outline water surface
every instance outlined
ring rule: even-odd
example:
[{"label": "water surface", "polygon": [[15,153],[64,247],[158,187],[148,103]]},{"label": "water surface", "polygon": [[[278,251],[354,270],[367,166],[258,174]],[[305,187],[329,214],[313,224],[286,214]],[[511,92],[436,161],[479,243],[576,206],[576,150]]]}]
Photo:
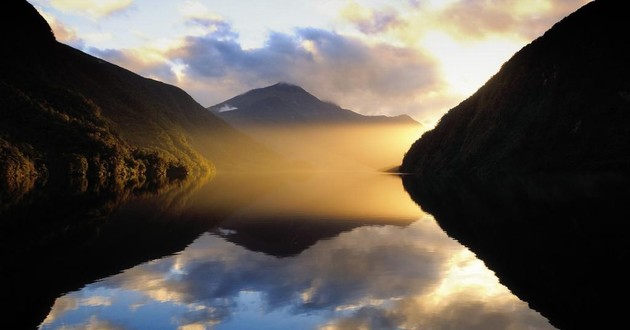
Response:
[{"label": "water surface", "polygon": [[[142,255],[147,260],[131,267],[124,264],[114,273],[103,271],[104,276],[90,279],[70,290],[61,292],[49,305],[47,314],[40,324],[42,329],[332,329],[553,329],[546,319],[512,294],[472,252],[445,234],[432,217],[424,212],[409,198],[398,177],[374,173],[351,173],[343,172],[261,176],[221,174],[206,184],[193,189],[180,187],[166,203],[161,195],[132,198],[103,219],[117,226],[104,228],[92,244],[99,247],[99,240],[118,243],[121,249],[149,249],[173,242],[187,242],[179,250],[176,244],[162,256]],[[60,253],[68,253],[76,263],[63,265],[81,273],[83,267],[98,267],[98,261],[76,258],[61,248]],[[114,243],[102,244],[104,257]],[[142,241],[144,234],[146,243],[134,246],[133,236]],[[135,229],[124,235],[127,225]]]}]

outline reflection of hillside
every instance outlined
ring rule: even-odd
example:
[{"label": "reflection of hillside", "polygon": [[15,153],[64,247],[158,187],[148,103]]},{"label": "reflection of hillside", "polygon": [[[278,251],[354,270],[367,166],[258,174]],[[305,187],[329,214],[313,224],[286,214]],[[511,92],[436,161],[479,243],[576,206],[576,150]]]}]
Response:
[{"label": "reflection of hillside", "polygon": [[194,217],[174,213],[186,206],[191,195],[211,178],[208,174],[204,177],[188,177],[184,180],[156,183],[151,187],[123,187],[116,185],[108,187],[86,187],[80,182],[52,190],[37,190],[28,194],[21,202],[2,213],[0,248],[3,260],[7,266],[1,277],[3,290],[12,301],[5,311],[19,320],[21,326],[36,325],[47,314],[51,304],[59,294],[75,289],[100,278],[113,274],[139,263],[179,251],[207,229],[211,225]]},{"label": "reflection of hillside", "polygon": [[459,182],[433,182],[408,176],[404,178],[405,187],[412,197],[426,211],[434,215],[440,225],[448,234],[467,246],[481,258],[513,292],[549,319],[551,323],[560,328],[611,328],[623,321],[625,305],[609,299],[611,292],[624,298],[628,290],[627,276],[619,268],[629,261],[627,238],[630,215],[630,191],[628,177],[610,175],[597,177],[562,177],[515,180],[499,183]]}]

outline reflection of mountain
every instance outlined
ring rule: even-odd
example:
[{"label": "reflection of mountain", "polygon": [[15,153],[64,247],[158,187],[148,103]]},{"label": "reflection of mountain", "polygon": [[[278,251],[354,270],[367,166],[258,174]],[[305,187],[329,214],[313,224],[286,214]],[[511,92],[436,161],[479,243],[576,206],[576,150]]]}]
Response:
[{"label": "reflection of mountain", "polygon": [[262,88],[255,89],[208,108],[212,112],[238,128],[286,156],[299,161],[305,161],[317,167],[330,168],[344,167],[356,169],[358,164],[374,169],[397,165],[406,147],[416,138],[421,125],[406,115],[393,117],[381,116],[365,116],[343,108],[331,103],[322,101],[298,86],[282,83]]},{"label": "reflection of mountain", "polygon": [[181,176],[186,173],[209,170],[206,158],[219,166],[251,164],[271,158],[260,147],[205,109],[179,88],[146,78],[57,42],[46,22],[27,1],[11,1],[12,5],[3,6],[0,16],[0,32],[3,42],[0,54],[0,184],[4,191],[20,193],[31,188],[35,179],[40,181],[65,179],[68,175],[86,177],[93,185],[111,183],[122,186],[143,176]]},{"label": "reflection of mountain", "polygon": [[[319,241],[336,237],[340,234],[362,226],[379,226],[392,224],[391,221],[384,220],[380,222],[363,218],[350,219],[346,218],[330,218],[294,215],[295,216],[242,217],[230,218],[226,222],[222,222],[216,232],[227,240],[243,247],[251,251],[262,252],[269,255],[279,257],[286,257],[298,255]],[[401,221],[396,225],[403,226],[411,223],[417,219],[410,219],[406,221]]]},{"label": "reflection of mountain", "polygon": [[473,95],[448,112],[434,129],[426,133],[410,149],[403,162],[403,171],[431,174],[468,173],[491,177],[501,172],[518,173],[565,171],[629,170],[630,166],[630,77],[630,46],[626,35],[627,17],[623,1],[593,1],[555,25],[541,37],[522,49],[503,65],[500,71]]},{"label": "reflection of mountain", "polygon": [[269,189],[246,205],[242,204],[238,211],[231,215],[219,224],[216,233],[231,241],[252,251],[257,251],[279,257],[296,256],[319,241],[335,237],[341,233],[363,226],[375,226],[392,225],[405,227],[417,220],[422,214],[415,204],[410,200],[403,190],[398,177],[389,175],[346,173],[300,173],[296,175],[235,176],[229,181],[238,186],[257,187],[270,182],[284,182],[272,186],[276,189]]},{"label": "reflection of mountain", "polygon": [[404,178],[405,188],[424,210],[434,215],[439,224],[449,235],[467,246],[495,272],[504,285],[561,329],[609,329],[625,323],[627,305],[623,301],[629,292],[630,287],[624,267],[629,261],[627,233],[630,228],[630,178],[610,175],[602,177],[542,177],[537,179],[504,181],[500,183],[461,182],[437,183],[430,180],[416,180],[411,175]]}]

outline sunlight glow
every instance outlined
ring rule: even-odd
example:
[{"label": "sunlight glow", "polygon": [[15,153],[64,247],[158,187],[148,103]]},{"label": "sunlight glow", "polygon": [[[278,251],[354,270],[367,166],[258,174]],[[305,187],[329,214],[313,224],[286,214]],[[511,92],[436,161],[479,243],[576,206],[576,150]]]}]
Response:
[{"label": "sunlight glow", "polygon": [[547,0],[530,0],[528,1],[516,1],[513,6],[513,9],[516,15],[532,15],[538,13],[545,12],[549,11],[553,9],[553,5],[551,1]]},{"label": "sunlight glow", "polygon": [[441,301],[446,300],[448,296],[460,295],[466,291],[480,299],[491,297],[496,301],[500,296],[505,295],[508,297],[506,288],[500,284],[493,272],[488,269],[482,261],[476,258],[474,254],[467,249],[462,249],[453,255],[451,259],[445,263],[447,269],[440,283],[430,296],[433,301],[437,304]]},{"label": "sunlight glow", "polygon": [[185,71],[187,66],[185,64],[177,63],[173,63],[170,68],[173,73],[175,76],[177,81],[181,83],[182,82],[186,79],[186,76]]},{"label": "sunlight glow", "polygon": [[422,42],[424,48],[430,49],[432,54],[438,59],[444,78],[449,86],[453,91],[463,95],[469,95],[476,91],[485,81],[499,70],[502,64],[510,58],[523,44],[517,40],[507,39],[497,37],[490,39],[473,43],[462,43],[444,32],[429,32]]}]

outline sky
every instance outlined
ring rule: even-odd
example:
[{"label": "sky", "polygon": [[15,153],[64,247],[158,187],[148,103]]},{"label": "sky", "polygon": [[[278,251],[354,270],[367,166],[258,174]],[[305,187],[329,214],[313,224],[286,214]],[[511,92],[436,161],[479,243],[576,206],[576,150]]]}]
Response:
[{"label": "sky", "polygon": [[584,0],[326,0],[311,1],[276,0],[29,0],[50,24],[58,41],[123,67],[144,76],[178,86],[190,94],[206,108],[249,90],[283,82],[299,85],[319,98],[366,115],[392,115],[407,114],[429,127],[433,126],[443,114],[476,91],[518,50],[548,30],[552,25],[588,2]]}]

